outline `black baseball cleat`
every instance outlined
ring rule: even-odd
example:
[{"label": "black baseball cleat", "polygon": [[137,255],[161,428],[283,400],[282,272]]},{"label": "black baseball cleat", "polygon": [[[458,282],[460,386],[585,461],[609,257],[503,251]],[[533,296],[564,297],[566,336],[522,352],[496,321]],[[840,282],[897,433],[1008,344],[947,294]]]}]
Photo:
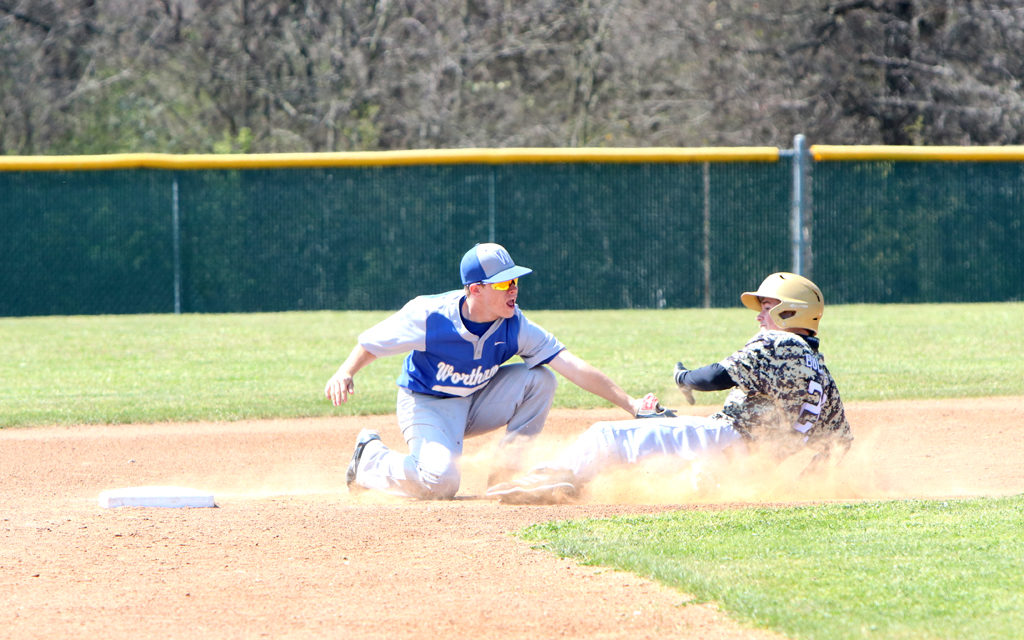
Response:
[{"label": "black baseball cleat", "polygon": [[534,471],[514,480],[493,485],[487,489],[486,496],[507,504],[560,504],[574,501],[579,495],[580,489],[573,473],[567,470],[542,469]]},{"label": "black baseball cleat", "polygon": [[381,441],[379,433],[373,430],[363,429],[359,434],[356,441],[356,445],[347,469],[346,478],[346,483],[350,492],[363,490],[361,486],[355,485],[355,482],[358,469],[358,465],[366,445],[374,440]]}]

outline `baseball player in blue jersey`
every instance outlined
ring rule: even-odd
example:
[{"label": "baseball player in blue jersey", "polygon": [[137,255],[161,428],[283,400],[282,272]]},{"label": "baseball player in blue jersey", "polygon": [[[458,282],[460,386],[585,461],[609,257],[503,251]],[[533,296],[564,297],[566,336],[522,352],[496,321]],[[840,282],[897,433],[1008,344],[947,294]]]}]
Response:
[{"label": "baseball player in blue jersey", "polygon": [[810,465],[818,466],[834,452],[841,454],[849,448],[852,438],[839,392],[819,350],[818,326],[825,307],[820,289],[807,278],[791,273],[776,273],[767,277],[756,291],[741,294],[742,304],[758,313],[759,331],[745,346],[723,360],[692,371],[678,363],[673,373],[675,382],[693,404],[692,391],[731,390],[721,411],[709,417],[685,416],[595,423],[554,460],[517,479],[490,486],[486,495],[510,503],[546,503],[572,500],[585,484],[609,467],[640,462],[657,456],[674,457],[685,463],[722,452],[742,453],[754,444],[767,448],[781,459],[809,446],[817,452]]},{"label": "baseball player in blue jersey", "polygon": [[[396,313],[362,333],[349,356],[326,385],[325,394],[337,407],[353,394],[355,373],[379,357],[407,353],[398,379],[397,419],[410,451],[406,454],[387,448],[376,431],[360,431],[346,475],[350,491],[370,489],[423,499],[455,497],[461,480],[458,464],[465,438],[507,427],[499,447],[503,459],[496,464],[498,475],[515,469],[523,447],[542,430],[558,383],[550,368],[575,384],[636,415],[643,402],[628,395],[606,375],[567,350],[552,334],[528,319],[518,307],[519,279],[533,270],[516,265],[505,248],[495,243],[477,244],[464,255],[460,267],[463,289],[415,298]],[[516,355],[524,362],[505,364]]]}]

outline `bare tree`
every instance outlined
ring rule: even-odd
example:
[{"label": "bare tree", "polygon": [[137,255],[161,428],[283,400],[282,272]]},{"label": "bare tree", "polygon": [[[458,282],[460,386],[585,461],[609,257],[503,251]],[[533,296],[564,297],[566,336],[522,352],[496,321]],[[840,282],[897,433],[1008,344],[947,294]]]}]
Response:
[{"label": "bare tree", "polygon": [[790,45],[796,71],[807,79],[805,113],[811,117],[807,131],[817,140],[835,142],[877,142],[891,144],[1003,144],[1020,142],[1024,103],[1021,92],[1024,33],[1024,6],[1019,2],[927,2],[903,0],[851,0],[829,3],[814,20],[805,38]]},{"label": "bare tree", "polygon": [[787,145],[798,132],[815,142],[915,144],[1004,144],[1021,142],[1024,119],[1024,0],[965,2],[957,0],[722,0],[686,4],[673,0],[299,0],[157,0],[0,0],[0,153],[72,153],[126,151],[309,151],[453,147]]}]

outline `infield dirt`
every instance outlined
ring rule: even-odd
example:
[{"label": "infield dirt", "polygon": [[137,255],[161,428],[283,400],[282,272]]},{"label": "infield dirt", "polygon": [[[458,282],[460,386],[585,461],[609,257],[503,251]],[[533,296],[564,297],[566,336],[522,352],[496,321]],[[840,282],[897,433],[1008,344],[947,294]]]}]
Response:
[{"label": "infield dirt", "polygon": [[[757,503],[1019,494],[1024,490],[1024,397],[849,404],[847,408],[857,441],[842,467],[808,487],[762,465],[748,466],[744,481],[723,482],[699,501],[688,491],[686,477],[653,483],[650,470],[596,483],[585,504],[509,507],[480,499],[497,434],[467,441],[462,492],[455,501],[417,502],[346,492],[344,473],[357,431],[366,426],[381,428],[386,444],[402,447],[392,416],[223,423],[57,427],[0,430],[0,476],[3,482],[0,553],[0,637],[19,638],[433,638],[460,639],[617,638],[772,638],[778,636],[738,624],[709,604],[692,604],[690,596],[633,575],[560,559],[509,534],[538,521],[690,509],[717,509]],[[156,484],[192,487],[214,492],[219,507],[200,509],[99,508],[97,497],[104,489]],[[535,451],[539,458],[597,420],[622,418],[611,409],[595,411],[554,411]],[[717,408],[697,406],[684,412],[705,415]]]}]

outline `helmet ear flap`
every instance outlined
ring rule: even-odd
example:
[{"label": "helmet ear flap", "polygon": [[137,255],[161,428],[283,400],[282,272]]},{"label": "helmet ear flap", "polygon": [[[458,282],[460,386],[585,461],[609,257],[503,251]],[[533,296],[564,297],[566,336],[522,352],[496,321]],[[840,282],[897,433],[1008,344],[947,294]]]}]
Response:
[{"label": "helmet ear flap", "polygon": [[797,316],[797,312],[787,306],[787,302],[782,302],[771,309],[770,314],[777,327],[784,328],[789,328],[789,321]]}]

